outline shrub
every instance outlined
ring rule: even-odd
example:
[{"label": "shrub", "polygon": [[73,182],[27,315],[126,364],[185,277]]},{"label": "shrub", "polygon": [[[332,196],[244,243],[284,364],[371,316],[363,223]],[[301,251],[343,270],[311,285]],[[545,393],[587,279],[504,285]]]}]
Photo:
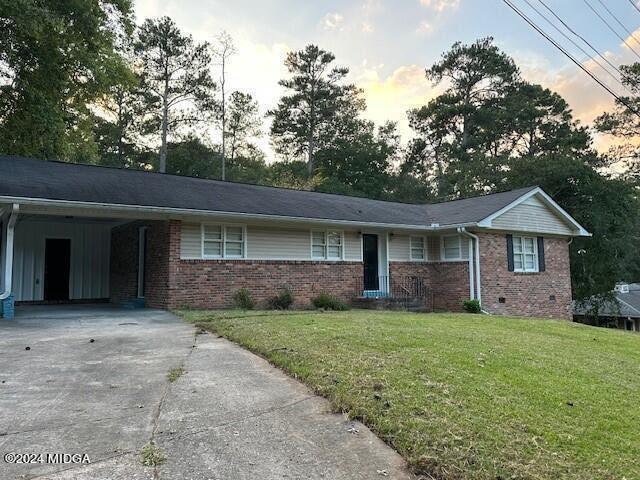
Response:
[{"label": "shrub", "polygon": [[252,310],[255,306],[255,302],[252,295],[249,290],[245,288],[241,288],[233,294],[233,302],[235,307],[244,310]]},{"label": "shrub", "polygon": [[277,295],[268,300],[268,304],[271,309],[281,310],[285,310],[289,308],[293,303],[294,299],[293,292],[288,288],[283,288]]},{"label": "shrub", "polygon": [[463,303],[463,307],[467,312],[472,313],[481,313],[481,307],[480,302],[476,299],[472,299],[474,300],[465,300]]},{"label": "shrub", "polygon": [[332,310],[341,311],[348,310],[348,306],[342,301],[334,296],[330,294],[324,293],[320,293],[318,296],[312,299],[312,303],[315,308],[320,309]]}]

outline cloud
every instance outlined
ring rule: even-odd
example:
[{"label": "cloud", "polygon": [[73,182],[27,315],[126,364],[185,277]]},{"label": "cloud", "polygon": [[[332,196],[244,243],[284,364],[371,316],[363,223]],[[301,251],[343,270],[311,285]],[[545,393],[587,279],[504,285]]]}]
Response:
[{"label": "cloud", "polygon": [[370,33],[374,32],[374,27],[370,22],[366,21],[362,23],[361,27],[361,31],[364,33]]},{"label": "cloud", "polygon": [[460,0],[420,0],[420,4],[428,8],[437,12],[442,12],[448,10],[456,10],[460,4]]},{"label": "cloud", "polygon": [[422,21],[415,30],[417,34],[426,35],[433,33],[434,29],[433,25],[430,23],[426,21]]},{"label": "cloud", "polygon": [[425,104],[430,100],[442,92],[443,88],[439,86],[434,87],[425,77],[424,67],[415,64],[400,66],[386,76],[381,75],[382,65],[370,67],[364,64],[356,78],[356,83],[363,91],[368,106],[364,116],[379,125],[389,120],[397,122],[399,131],[405,141],[412,137],[413,133],[408,124],[407,115],[408,110]]},{"label": "cloud", "polygon": [[341,29],[342,25],[344,21],[344,17],[338,13],[328,13],[323,20],[324,27],[328,30],[332,30]]}]

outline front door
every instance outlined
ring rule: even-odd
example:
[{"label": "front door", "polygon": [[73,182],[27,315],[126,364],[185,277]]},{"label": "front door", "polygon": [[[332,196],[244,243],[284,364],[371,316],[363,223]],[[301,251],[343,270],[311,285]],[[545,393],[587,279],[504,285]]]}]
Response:
[{"label": "front door", "polygon": [[364,290],[379,290],[378,275],[378,235],[372,234],[363,234],[363,252],[364,274]]},{"label": "front door", "polygon": [[71,243],[70,239],[45,239],[45,258],[44,281],[44,301],[69,301],[70,265]]}]

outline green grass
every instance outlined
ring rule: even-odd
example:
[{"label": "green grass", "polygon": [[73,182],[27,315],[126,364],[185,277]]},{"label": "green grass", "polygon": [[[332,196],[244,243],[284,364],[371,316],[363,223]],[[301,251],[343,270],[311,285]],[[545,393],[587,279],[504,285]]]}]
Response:
[{"label": "green grass", "polygon": [[185,372],[184,368],[182,367],[175,367],[171,369],[170,369],[167,374],[167,378],[170,383],[173,383],[179,379]]},{"label": "green grass", "polygon": [[181,312],[185,318],[259,353],[330,400],[335,409],[361,420],[405,457],[415,471],[440,479],[640,479],[640,335],[564,322],[456,314],[420,314],[362,311],[328,313],[290,312],[226,312]]}]

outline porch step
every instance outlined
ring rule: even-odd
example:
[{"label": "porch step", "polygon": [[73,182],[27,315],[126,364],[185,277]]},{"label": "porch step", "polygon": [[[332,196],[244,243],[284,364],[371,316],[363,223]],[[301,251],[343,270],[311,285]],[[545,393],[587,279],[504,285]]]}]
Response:
[{"label": "porch step", "polygon": [[351,303],[354,308],[381,310],[396,310],[419,311],[430,311],[427,305],[425,298],[419,297],[398,298],[378,297],[380,298],[362,297],[357,297],[353,299]]}]

